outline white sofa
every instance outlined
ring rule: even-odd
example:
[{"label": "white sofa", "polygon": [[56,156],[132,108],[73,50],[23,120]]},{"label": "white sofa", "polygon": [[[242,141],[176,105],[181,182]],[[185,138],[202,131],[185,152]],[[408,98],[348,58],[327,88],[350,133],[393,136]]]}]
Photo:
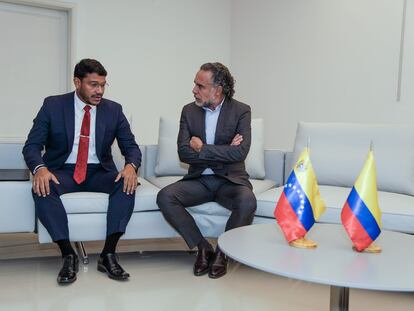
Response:
[{"label": "white sofa", "polygon": [[[35,215],[34,204],[31,193],[31,181],[0,181],[0,233],[29,232],[33,232],[35,227]],[[4,138],[0,140],[0,169],[25,169],[27,168],[22,155],[23,139],[17,138]]]},{"label": "white sofa", "polygon": [[[327,211],[322,216],[319,222],[340,223],[340,211],[366,158],[371,139],[374,145],[374,155],[376,160],[379,192],[379,202],[382,213],[383,229],[414,233],[414,127],[406,125],[373,125],[314,123],[299,123],[293,152],[270,150],[264,150],[264,168],[265,174],[263,179],[253,179],[252,182],[258,203],[254,223],[274,222],[273,210],[283,188],[282,184],[299,154],[310,137],[311,158],[320,186],[320,192],[327,205]],[[140,170],[140,180],[141,184],[136,193],[136,202],[134,212],[123,239],[169,238],[179,236],[164,219],[156,204],[156,196],[160,188],[182,177],[164,173],[159,168],[160,153],[157,145],[141,146],[143,157],[143,163]],[[100,193],[73,193],[63,195],[62,199],[68,214],[71,241],[103,240],[105,235],[108,195]],[[30,191],[31,182],[0,182],[0,194],[2,205],[0,212],[0,232],[33,232],[35,222],[34,206]],[[229,212],[215,203],[207,203],[190,209],[203,234],[209,237],[216,237],[223,231]],[[0,168],[25,168],[21,154],[22,142],[1,142],[0,147]],[[38,227],[39,243],[51,242],[50,236],[39,222]],[[115,152],[117,167],[123,167],[123,161],[119,153]]]},{"label": "white sofa", "polygon": [[[169,238],[179,236],[164,219],[156,203],[156,196],[161,187],[179,179],[183,176],[156,176],[154,172],[158,149],[156,145],[140,146],[141,150],[145,156],[141,167],[139,180],[141,184],[137,189],[135,206],[134,211],[123,239]],[[84,192],[86,193],[79,193],[63,194],[61,198],[68,214],[68,221],[71,241],[82,241],[101,240],[105,238],[106,220],[106,214],[108,199],[108,194]],[[203,234],[208,237],[216,237],[223,232],[229,214],[228,210],[215,203],[211,202],[190,209],[190,213],[193,215]],[[257,195],[267,190],[281,185],[283,181],[284,161],[284,153],[276,150],[265,150],[265,162],[266,178],[262,180],[251,180]],[[52,242],[46,230],[39,222],[39,243]],[[273,217],[268,217],[259,212],[264,209],[259,207],[254,221],[260,223],[268,221],[274,221]],[[270,207],[273,212],[274,206]]]},{"label": "white sofa", "polygon": [[[161,118],[160,123],[159,145],[140,146],[143,156],[143,160],[140,170],[140,185],[136,192],[135,208],[125,234],[121,239],[138,239],[179,237],[178,233],[166,222],[156,203],[156,198],[159,190],[163,187],[182,178],[186,171],[186,165],[180,162],[177,154],[176,139],[178,132],[178,121]],[[82,241],[101,240],[105,238],[106,220],[106,213],[109,195],[101,193],[72,193],[62,195],[61,198],[68,215],[68,222],[71,241]],[[250,174],[254,193],[258,195],[283,183],[284,165],[284,152],[275,150],[264,150],[264,129],[262,120],[252,120],[252,144],[246,164],[247,169]],[[210,202],[189,209],[204,236],[209,237],[218,237],[224,230],[230,212],[216,203]],[[274,221],[273,216],[269,217],[265,216],[274,210],[274,205],[262,207],[259,200],[257,212],[253,222],[260,223]],[[38,222],[39,243],[51,242],[51,238],[44,227]],[[114,158],[118,169],[122,167],[124,161],[116,146],[113,150]]]},{"label": "white sofa", "polygon": [[[334,123],[308,123],[302,122],[298,124],[293,152],[286,153],[285,160],[285,178],[289,175],[290,171],[309,139],[310,143],[310,156],[317,178],[321,195],[327,206],[327,211],[320,217],[319,222],[326,223],[340,223],[340,212],[367,157],[371,140],[373,144],[373,148],[377,169],[377,181],[379,206],[382,211],[382,221],[383,229],[409,233],[414,233],[414,126],[397,124],[356,124]],[[269,207],[274,205],[274,198],[278,198],[283,190],[283,186],[266,191],[256,198],[261,201],[263,207],[266,200]],[[268,213],[263,216],[271,217],[274,213]]]},{"label": "white sofa", "polygon": [[[177,233],[164,219],[156,203],[156,197],[161,186],[182,178],[179,176],[165,176],[155,175],[155,171],[158,148],[156,144],[149,146],[140,146],[143,156],[139,180],[141,184],[136,191],[136,202],[134,211],[123,239],[138,239],[178,237]],[[108,195],[103,193],[84,192],[67,194],[60,196],[68,214],[68,221],[71,241],[78,242],[100,240],[105,239],[106,221],[106,213],[108,201]],[[0,182],[0,196],[2,204],[0,211],[0,233],[34,232],[35,228],[35,210],[31,192],[31,181],[16,181],[14,182]],[[224,231],[229,212],[216,203],[208,203],[191,209],[191,212],[204,235],[208,237],[216,237]],[[264,150],[265,179],[251,179],[256,194],[282,184],[284,168],[284,152],[275,150]],[[26,168],[21,152],[24,139],[16,139],[12,141],[8,140],[0,141],[0,168]],[[48,243],[52,241],[44,226],[37,221],[39,243]],[[259,201],[255,224],[275,220],[271,217],[265,217]],[[113,151],[115,162],[119,170],[125,164],[117,146]],[[84,263],[88,262],[87,255],[82,243],[76,243],[79,251],[83,256]],[[274,206],[268,207],[273,210]]]},{"label": "white sofa", "polygon": [[[143,156],[139,180],[141,184],[136,191],[136,202],[134,211],[123,239],[171,238],[179,236],[175,231],[164,219],[156,203],[156,199],[159,189],[167,184],[182,178],[180,175],[172,176],[165,176],[159,168],[158,145],[140,146]],[[83,192],[66,194],[60,196],[68,215],[68,221],[71,241],[79,242],[105,239],[106,221],[106,213],[109,195],[102,193]],[[0,182],[0,195],[3,208],[0,211],[0,233],[17,232],[33,232],[35,228],[35,213],[34,204],[31,193],[31,181],[19,181],[17,182]],[[256,153],[254,157],[259,157],[258,161],[251,161],[255,175],[264,174],[251,180],[256,195],[282,184],[284,171],[284,152],[276,150],[260,150],[260,146],[252,149],[252,154]],[[207,237],[216,237],[224,231],[225,224],[230,212],[216,203],[208,203],[191,208],[190,212],[194,217],[202,232]],[[21,152],[25,140],[21,138],[13,141],[5,140],[0,142],[0,168],[26,168]],[[266,211],[259,201],[254,223],[260,223],[274,221],[273,216],[269,217],[265,216],[274,209],[274,206],[269,206],[270,211]],[[49,243],[51,239],[47,231],[41,223],[37,220],[37,230],[39,243]],[[124,166],[124,160],[115,143],[113,152],[115,162],[119,170]],[[84,262],[88,262],[82,244],[76,244],[85,257]],[[154,172],[158,165],[158,173]],[[183,169],[181,176],[185,173]]]}]

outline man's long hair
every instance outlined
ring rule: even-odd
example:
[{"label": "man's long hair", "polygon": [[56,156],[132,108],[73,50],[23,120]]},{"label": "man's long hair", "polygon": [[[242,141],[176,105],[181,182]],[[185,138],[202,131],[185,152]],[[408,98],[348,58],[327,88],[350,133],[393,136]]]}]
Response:
[{"label": "man's long hair", "polygon": [[226,98],[231,99],[235,92],[234,87],[235,81],[228,68],[219,62],[213,63],[206,63],[201,66],[200,70],[212,72],[212,81],[215,86],[221,86],[223,90],[223,94]]}]

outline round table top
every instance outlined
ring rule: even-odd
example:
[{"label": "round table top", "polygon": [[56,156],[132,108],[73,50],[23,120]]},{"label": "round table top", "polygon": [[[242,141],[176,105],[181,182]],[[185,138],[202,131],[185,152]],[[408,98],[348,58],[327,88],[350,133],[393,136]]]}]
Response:
[{"label": "round table top", "polygon": [[308,233],[306,237],[315,241],[319,246],[315,249],[300,249],[289,246],[284,237],[277,223],[272,224],[265,224],[253,225],[237,228],[226,232],[219,237],[218,242],[220,248],[225,254],[239,262],[266,272],[300,280],[336,286],[376,290],[393,291],[414,291],[414,236],[407,234],[388,231],[383,230],[375,242],[382,248],[382,253],[359,253],[352,250],[352,244],[345,231],[341,225],[325,224],[315,224]]}]

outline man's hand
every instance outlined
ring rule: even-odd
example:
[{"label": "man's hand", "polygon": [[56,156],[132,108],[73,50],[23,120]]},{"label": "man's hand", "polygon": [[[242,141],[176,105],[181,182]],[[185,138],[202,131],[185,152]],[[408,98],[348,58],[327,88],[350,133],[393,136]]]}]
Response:
[{"label": "man's hand", "polygon": [[124,168],[117,176],[114,182],[118,182],[123,176],[124,179],[123,192],[126,192],[127,195],[132,194],[134,193],[138,185],[138,176],[136,172],[135,173],[135,169],[131,164],[127,164]]},{"label": "man's hand", "polygon": [[39,197],[41,196],[45,197],[50,194],[50,188],[49,183],[51,179],[56,184],[60,184],[58,180],[55,175],[54,175],[45,167],[42,168],[38,169],[34,176],[33,183],[33,190]]},{"label": "man's hand", "polygon": [[233,137],[231,144],[229,145],[233,146],[237,146],[240,145],[243,140],[243,136],[239,134],[236,134],[234,138]]},{"label": "man's hand", "polygon": [[199,152],[200,152],[203,145],[203,143],[201,139],[199,137],[193,136],[190,141],[190,146],[194,151]]}]

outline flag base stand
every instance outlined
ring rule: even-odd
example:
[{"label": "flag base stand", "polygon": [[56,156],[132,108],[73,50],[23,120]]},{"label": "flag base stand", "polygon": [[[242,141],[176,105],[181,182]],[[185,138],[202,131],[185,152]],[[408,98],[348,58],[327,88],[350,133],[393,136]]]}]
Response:
[{"label": "flag base stand", "polygon": [[[369,246],[362,251],[360,252],[371,253],[378,253],[382,252],[382,248],[379,246],[373,243],[372,242]],[[356,248],[354,247],[356,246],[352,246],[353,250],[358,252]]]},{"label": "flag base stand", "polygon": [[310,249],[315,248],[317,247],[317,243],[312,240],[305,238],[300,238],[290,242],[289,245],[293,247],[299,248]]}]

